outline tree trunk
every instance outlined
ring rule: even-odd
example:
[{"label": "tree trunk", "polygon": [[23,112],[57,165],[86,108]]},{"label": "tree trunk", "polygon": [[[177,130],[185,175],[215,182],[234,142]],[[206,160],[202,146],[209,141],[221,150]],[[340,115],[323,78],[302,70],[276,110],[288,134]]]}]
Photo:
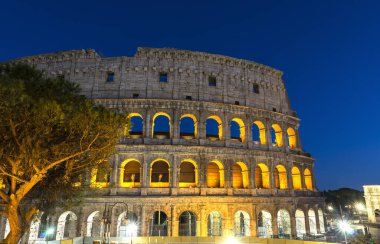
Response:
[{"label": "tree trunk", "polygon": [[22,235],[22,227],[21,229],[22,224],[21,217],[19,213],[18,212],[18,204],[15,204],[15,203],[9,208],[8,213],[8,218],[10,226],[10,232],[5,240],[5,243],[8,244],[15,244],[19,243],[19,241]]}]

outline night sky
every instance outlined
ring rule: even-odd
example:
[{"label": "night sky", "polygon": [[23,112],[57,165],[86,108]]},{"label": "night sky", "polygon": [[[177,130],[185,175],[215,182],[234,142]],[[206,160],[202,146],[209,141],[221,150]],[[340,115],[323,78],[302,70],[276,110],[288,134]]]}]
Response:
[{"label": "night sky", "polygon": [[315,159],[317,185],[319,189],[334,189],[340,187],[350,187],[362,190],[363,184],[380,184],[380,150],[380,103],[379,99],[380,83],[380,1],[327,0],[273,1],[177,1],[124,1],[24,1],[11,0],[2,2],[0,9],[0,62],[18,57],[63,50],[93,48],[105,56],[132,56],[138,47],[165,47],[201,51],[252,60],[284,71],[284,79],[293,108],[301,119],[300,133],[304,149],[312,154]]}]

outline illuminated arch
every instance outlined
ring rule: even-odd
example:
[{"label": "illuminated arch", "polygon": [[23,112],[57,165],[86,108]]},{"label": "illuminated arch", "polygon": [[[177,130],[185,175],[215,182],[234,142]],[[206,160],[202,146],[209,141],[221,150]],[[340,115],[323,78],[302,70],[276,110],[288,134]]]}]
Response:
[{"label": "illuminated arch", "polygon": [[[130,138],[134,138],[134,139],[143,137],[143,118],[141,114],[137,113],[130,113],[128,116],[128,118],[132,125],[128,128],[128,127],[125,128],[124,135],[128,135]],[[128,132],[125,130],[128,129]]]},{"label": "illuminated arch", "polygon": [[138,218],[136,214],[132,212],[124,211],[118,216],[117,223],[117,237],[137,237],[138,235]]},{"label": "illuminated arch", "polygon": [[28,243],[33,243],[37,240],[38,236],[39,230],[41,226],[40,216],[34,216],[30,224],[29,232]]},{"label": "illuminated arch", "polygon": [[[238,118],[233,118],[231,121],[230,129],[231,135],[231,139],[237,139],[242,142],[245,142],[245,125],[242,119]],[[238,135],[239,136],[235,136],[233,135],[235,131],[235,129]]]},{"label": "illuminated arch", "polygon": [[290,215],[288,211],[284,209],[280,209],[277,213],[277,220],[278,234],[280,237],[284,237],[289,238],[291,235],[291,222]]},{"label": "illuminated arch", "polygon": [[301,175],[300,171],[298,167],[294,166],[292,169],[292,175],[293,189],[298,190],[302,189],[301,176]]},{"label": "illuminated arch", "polygon": [[248,169],[246,165],[242,162],[236,162],[232,167],[232,184],[233,188],[242,188],[247,189],[249,184],[249,180]]},{"label": "illuminated arch", "polygon": [[141,177],[141,164],[138,160],[134,159],[127,159],[121,164],[120,173],[120,186],[123,187],[127,187],[131,188],[136,187],[140,187],[141,185],[140,181]]},{"label": "illuminated arch", "polygon": [[259,163],[255,168],[255,176],[256,188],[261,189],[259,188],[268,189],[270,188],[270,182],[269,171],[268,167],[264,164],[263,163]]},{"label": "illuminated arch", "polygon": [[[188,139],[198,138],[198,122],[196,117],[192,114],[185,114],[181,116],[180,121],[180,134],[181,138]],[[191,126],[190,130],[186,130],[188,129],[189,128],[185,128]]]},{"label": "illuminated arch", "polygon": [[275,185],[277,189],[286,189],[288,188],[287,183],[287,174],[286,170],[284,166],[279,164],[275,167],[274,171]]},{"label": "illuminated arch", "polygon": [[257,236],[260,237],[271,238],[273,234],[272,227],[272,218],[271,213],[265,210],[263,210],[259,212],[257,219]]},{"label": "illuminated arch", "polygon": [[212,115],[214,116],[209,116],[206,120],[206,137],[211,140],[222,140],[222,136],[223,130],[222,125],[222,121],[218,116]]},{"label": "illuminated arch", "polygon": [[222,217],[219,211],[212,211],[208,216],[208,223],[207,221],[208,227],[208,236],[222,236]]},{"label": "illuminated arch", "polygon": [[234,216],[234,228],[235,236],[250,236],[250,217],[248,213],[244,211],[240,211],[240,210],[236,212]]},{"label": "illuminated arch", "polygon": [[94,211],[88,216],[86,226],[86,236],[91,237],[100,237],[101,235],[101,231],[102,227],[101,220],[100,212],[98,211]]},{"label": "illuminated arch", "polygon": [[[162,112],[159,112],[155,114],[152,119],[153,123],[152,124],[152,137],[155,138],[161,139],[170,138],[171,128],[171,120],[170,116],[166,113]],[[156,128],[160,126],[166,127],[168,127],[163,129],[161,128]],[[158,119],[162,119],[162,123],[161,121],[155,121]],[[166,120],[167,118],[167,122]]]},{"label": "illuminated arch", "polygon": [[91,171],[91,187],[98,188],[105,188],[109,187],[110,181],[111,168],[99,165],[95,166],[94,166]]},{"label": "illuminated arch", "polygon": [[72,238],[76,237],[77,217],[72,211],[67,211],[63,213],[62,213],[58,219],[57,229],[56,236],[56,240],[61,240],[64,238]]},{"label": "illuminated arch", "polygon": [[296,224],[296,234],[298,238],[303,238],[303,237],[306,233],[305,215],[303,211],[304,210],[297,209],[295,214]]},{"label": "illuminated arch", "polygon": [[150,170],[150,186],[153,187],[169,187],[170,179],[170,166],[169,162],[163,159],[156,159],[151,163]]},{"label": "illuminated arch", "polygon": [[254,121],[252,125],[252,137],[253,141],[257,141],[261,143],[262,145],[266,144],[266,135],[265,128],[264,124],[260,121]]},{"label": "illuminated arch", "polygon": [[186,159],[181,162],[180,166],[180,170],[179,187],[197,187],[198,185],[198,167],[195,161],[191,159]]},{"label": "illuminated arch", "polygon": [[307,167],[304,171],[304,175],[305,185],[307,190],[313,190],[312,176],[310,171]]},{"label": "illuminated arch", "polygon": [[271,129],[272,145],[278,147],[282,147],[283,145],[282,129],[281,128],[278,124],[273,124]]},{"label": "illuminated arch", "polygon": [[310,230],[310,234],[317,234],[316,218],[315,211],[313,209],[309,209],[308,214],[309,226]]},{"label": "illuminated arch", "polygon": [[207,166],[207,187],[214,188],[223,188],[224,186],[224,168],[222,164],[218,161],[214,160],[216,161],[211,161]]},{"label": "illuminated arch", "polygon": [[320,230],[321,233],[325,233],[325,231],[324,218],[322,209],[319,208],[318,211],[319,224]]},{"label": "illuminated arch", "polygon": [[297,147],[296,136],[296,134],[293,128],[289,127],[287,130],[288,141],[289,143],[289,148],[291,148],[292,149]]}]

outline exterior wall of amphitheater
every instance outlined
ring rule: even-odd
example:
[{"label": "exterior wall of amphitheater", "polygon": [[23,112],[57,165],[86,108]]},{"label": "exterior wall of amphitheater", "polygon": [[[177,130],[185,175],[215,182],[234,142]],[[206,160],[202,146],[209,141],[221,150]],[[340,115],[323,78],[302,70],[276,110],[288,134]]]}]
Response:
[{"label": "exterior wall of amphitheater", "polygon": [[[106,58],[100,56],[92,50],[69,51],[23,58],[13,61],[29,63],[44,71],[49,76],[60,75],[80,85],[83,94],[108,107],[142,118],[142,131],[136,134],[124,135],[111,161],[112,168],[109,183],[99,182],[95,186],[101,188],[102,195],[86,199],[85,204],[67,212],[58,208],[55,215],[49,216],[46,224],[55,228],[54,238],[60,239],[80,235],[92,235],[96,220],[88,217],[98,215],[97,220],[109,216],[111,237],[120,235],[120,215],[127,211],[137,217],[138,235],[145,236],[152,235],[153,218],[155,211],[161,211],[167,215],[167,236],[181,236],[181,214],[189,210],[195,217],[196,236],[210,236],[210,212],[217,211],[220,215],[221,235],[241,234],[260,237],[263,228],[262,211],[270,214],[271,235],[278,236],[282,228],[279,210],[285,210],[289,215],[289,235],[298,236],[324,232],[323,214],[324,202],[317,191],[313,168],[314,160],[308,153],[303,151],[299,132],[299,121],[290,105],[280,71],[252,62],[218,55],[170,49],[139,48],[135,56]],[[139,163],[138,182],[124,180],[127,164],[132,161]],[[159,136],[154,126],[158,115],[166,116],[171,128],[163,135]],[[192,165],[193,182],[181,182],[181,164],[189,161]],[[188,116],[194,121],[194,133],[190,136],[181,135],[181,120]],[[154,180],[155,162],[165,162],[168,166],[162,174],[167,174],[168,181]],[[218,137],[211,137],[206,129],[207,119],[215,119],[218,124]],[[231,135],[231,121],[237,122],[240,130],[239,139]],[[259,139],[255,141],[252,128],[254,124],[259,125]],[[38,239],[34,232],[40,227],[32,224],[31,240]],[[103,235],[106,227],[103,223],[95,235]],[[236,226],[244,222],[245,231],[236,231]],[[3,218],[0,233],[4,236],[5,222]],[[217,167],[211,176],[211,162]],[[217,185],[209,181],[213,177]],[[236,217],[241,210],[245,214]],[[304,216],[296,215],[301,211]],[[160,76],[165,76],[161,83]]]}]

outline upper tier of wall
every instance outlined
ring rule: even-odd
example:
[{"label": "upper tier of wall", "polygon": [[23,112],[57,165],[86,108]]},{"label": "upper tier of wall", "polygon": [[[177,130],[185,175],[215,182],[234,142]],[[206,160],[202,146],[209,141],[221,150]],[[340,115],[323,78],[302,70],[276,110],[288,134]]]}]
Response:
[{"label": "upper tier of wall", "polygon": [[[140,98],[163,99],[205,101],[239,105],[274,111],[293,116],[295,115],[290,106],[282,78],[282,72],[267,66],[244,60],[218,55],[196,52],[163,48],[139,48],[134,57],[102,57],[92,49],[67,51],[21,58],[13,61],[26,62],[44,71],[49,75],[62,75],[67,79],[79,84],[84,95],[94,99],[117,98]],[[209,77],[215,77],[217,86],[209,86]],[[163,73],[167,74],[167,82],[160,82],[159,76]],[[113,81],[107,81],[107,76],[111,71],[114,75]],[[259,92],[255,92],[253,87],[257,83]]]}]

